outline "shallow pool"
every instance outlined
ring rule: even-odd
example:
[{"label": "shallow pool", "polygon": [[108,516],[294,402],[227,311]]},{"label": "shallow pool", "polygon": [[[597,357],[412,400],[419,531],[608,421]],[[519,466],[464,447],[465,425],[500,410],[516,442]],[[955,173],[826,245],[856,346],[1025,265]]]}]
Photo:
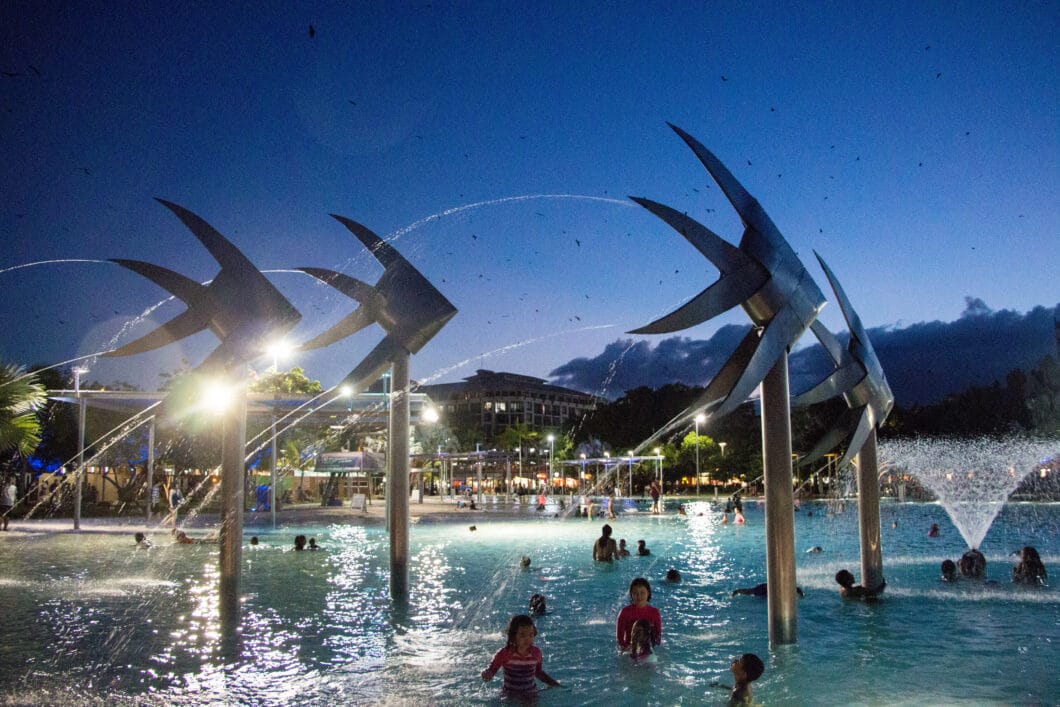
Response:
[{"label": "shallow pool", "polygon": [[[747,526],[721,525],[710,503],[691,504],[689,516],[626,513],[610,523],[631,546],[644,538],[653,554],[602,566],[591,563],[591,546],[604,520],[551,518],[552,510],[505,519],[489,514],[412,526],[409,611],[398,615],[390,608],[386,530],[377,526],[288,527],[258,534],[263,545],[244,549],[244,629],[238,640],[222,642],[217,615],[217,547],[175,545],[160,531],[151,550],[136,551],[128,534],[4,534],[0,541],[0,697],[14,703],[203,704],[485,704],[500,701],[500,677],[484,684],[478,675],[503,642],[507,619],[525,611],[531,593],[545,594],[550,612],[536,621],[546,670],[565,686],[541,692],[539,704],[724,704],[728,693],[707,687],[711,680],[727,681],[730,658],[748,650],[764,657],[767,672],[754,685],[756,701],[767,704],[973,704],[1056,703],[1060,696],[1057,662],[1060,634],[1060,504],[1007,504],[983,542],[989,583],[964,581],[948,586],[938,581],[939,562],[966,549],[941,507],[931,504],[884,504],[881,514],[887,591],[882,602],[841,601],[832,577],[840,567],[859,573],[856,502],[804,504],[796,516],[797,582],[807,593],[798,606],[798,644],[770,650],[765,600],[730,596],[732,589],[765,581],[763,511],[755,502],[745,503]],[[655,665],[634,666],[614,648],[614,621],[636,576],[648,577],[664,620],[664,640]],[[1053,586],[1035,589],[1010,585],[1011,552],[1028,543],[1039,547]],[[296,553],[287,549],[296,532],[316,536],[325,551]],[[683,583],[668,586],[661,578],[671,566],[681,571]],[[942,525],[942,537],[925,537],[932,521]],[[532,558],[528,571],[518,567],[522,554]]]}]

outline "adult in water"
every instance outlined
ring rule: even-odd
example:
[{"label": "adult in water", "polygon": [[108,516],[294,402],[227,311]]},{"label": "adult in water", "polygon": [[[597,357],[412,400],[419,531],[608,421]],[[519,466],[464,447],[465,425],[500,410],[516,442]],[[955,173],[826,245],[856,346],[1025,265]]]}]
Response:
[{"label": "adult in water", "polygon": [[604,524],[601,530],[602,534],[595,542],[593,546],[593,560],[611,562],[617,557],[618,553],[616,542],[611,537],[613,530],[609,524]]}]

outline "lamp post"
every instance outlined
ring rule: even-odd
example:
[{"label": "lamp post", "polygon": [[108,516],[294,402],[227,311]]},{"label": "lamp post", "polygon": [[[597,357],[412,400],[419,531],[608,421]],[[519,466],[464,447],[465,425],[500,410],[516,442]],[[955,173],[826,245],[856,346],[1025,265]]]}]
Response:
[{"label": "lamp post", "polygon": [[275,377],[274,384],[274,394],[271,418],[271,458],[269,503],[271,520],[273,529],[277,528],[276,509],[277,496],[276,492],[277,480],[277,443],[276,420],[276,410],[279,394],[279,381],[278,360],[281,355],[288,355],[293,348],[286,341],[280,340],[271,345],[268,350],[274,360],[272,370]]},{"label": "lamp post", "polygon": [[699,425],[706,420],[704,413],[700,413],[695,416],[695,434],[696,438],[695,443],[695,461],[696,483],[696,492],[697,498],[700,493],[700,467],[699,444]]},{"label": "lamp post", "polygon": [[[718,442],[721,451],[721,455],[724,460],[725,454],[725,449],[727,445],[727,442]],[[717,480],[715,480],[714,483],[715,484],[714,489],[715,498],[717,498],[718,494]]]},{"label": "lamp post", "polygon": [[578,484],[578,489],[580,495],[582,492],[582,488],[584,481],[585,477],[586,461],[586,456],[585,452],[580,454],[581,464],[581,470],[579,479]]},{"label": "lamp post", "polygon": [[[75,367],[73,371],[75,378],[75,395],[78,400],[79,411],[78,430],[78,466],[75,474],[74,497],[74,513],[73,530],[80,530],[81,497],[84,460],[84,451],[86,408],[86,399],[82,398],[80,388],[80,380],[82,375],[88,372],[88,368],[80,367]],[[148,507],[150,504],[150,489],[148,489]]]},{"label": "lamp post", "polygon": [[630,498],[633,498],[633,449],[630,449]]},{"label": "lamp post", "polygon": [[[436,424],[440,418],[438,411],[432,407],[425,407],[421,412],[421,420],[427,424]],[[419,474],[418,492],[419,496],[418,503],[423,505],[425,490],[425,470],[421,468]]]},{"label": "lamp post", "polygon": [[[610,452],[605,450],[604,455],[603,469],[602,478],[606,481],[608,474],[608,463],[610,459]],[[601,487],[601,491],[603,490]]]},{"label": "lamp post", "polygon": [[656,458],[656,477],[659,488],[659,496],[658,509],[660,513],[663,506],[663,493],[662,470],[662,461],[661,448],[656,447],[653,451]]},{"label": "lamp post", "polygon": [[549,450],[548,473],[549,478],[555,485],[554,465],[553,459],[554,455],[554,446],[555,436],[552,434],[548,434],[546,438],[549,444]]}]

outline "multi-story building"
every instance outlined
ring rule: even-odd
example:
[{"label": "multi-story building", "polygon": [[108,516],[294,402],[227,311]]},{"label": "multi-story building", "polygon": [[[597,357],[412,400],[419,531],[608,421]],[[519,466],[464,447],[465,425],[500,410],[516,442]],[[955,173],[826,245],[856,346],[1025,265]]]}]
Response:
[{"label": "multi-story building", "polygon": [[524,375],[480,369],[462,382],[425,385],[420,388],[438,407],[442,417],[452,420],[459,419],[472,424],[477,418],[484,438],[491,439],[506,428],[521,422],[531,431],[544,432],[558,430],[567,419],[580,415],[605,400],[579,391],[553,385],[542,379]]}]

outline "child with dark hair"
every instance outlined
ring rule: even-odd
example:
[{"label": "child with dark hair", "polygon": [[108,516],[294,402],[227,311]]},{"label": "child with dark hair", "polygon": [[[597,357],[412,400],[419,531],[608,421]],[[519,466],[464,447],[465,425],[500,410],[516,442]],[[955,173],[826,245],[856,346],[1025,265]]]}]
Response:
[{"label": "child with dark hair", "polygon": [[854,584],[854,576],[847,569],[840,569],[835,576],[835,580],[840,586],[840,595],[846,598],[875,598],[887,586],[885,581],[875,588],[868,588]]},{"label": "child with dark hair", "polygon": [[529,604],[529,610],[531,615],[544,615],[547,610],[545,597],[539,593],[535,593],[530,597]]},{"label": "child with dark hair", "polygon": [[985,574],[986,560],[984,555],[976,548],[971,548],[961,556],[958,562],[958,568],[962,576],[966,577],[979,579],[983,578]]},{"label": "child with dark hair", "polygon": [[1044,585],[1047,578],[1047,572],[1037,550],[1031,546],[1025,546],[1020,553],[1020,562],[1012,570],[1012,581],[1016,583],[1023,583],[1033,585]]},{"label": "child with dark hair", "polygon": [[941,580],[945,582],[953,582],[957,580],[957,565],[950,559],[944,559],[941,564]]},{"label": "child with dark hair", "polygon": [[660,645],[662,632],[660,611],[648,603],[651,598],[651,588],[649,583],[644,577],[639,577],[632,580],[629,588],[630,604],[626,606],[620,611],[617,621],[616,632],[619,649],[624,652],[630,648],[632,627],[636,621],[643,619],[647,621],[651,628],[651,645]]},{"label": "child with dark hair", "polygon": [[[752,704],[752,692],[751,683],[762,675],[764,671],[764,665],[762,661],[756,654],[746,653],[732,661],[730,668],[735,684],[731,689],[729,704],[732,707]],[[710,687],[730,688],[717,682],[712,682]]]},{"label": "child with dark hair", "polygon": [[645,619],[639,619],[632,625],[630,636],[631,641],[630,646],[630,656],[635,663],[652,662],[656,661],[652,648],[652,630],[650,622]]},{"label": "child with dark hair", "polygon": [[541,680],[548,685],[557,687],[561,684],[544,672],[542,652],[533,644],[537,633],[536,628],[531,617],[527,615],[515,615],[510,620],[507,631],[507,645],[495,654],[488,668],[480,674],[484,681],[490,681],[499,669],[504,668],[503,692],[508,695],[530,695],[538,691],[535,678]]},{"label": "child with dark hair", "polygon": [[147,549],[152,547],[152,543],[148,540],[143,532],[137,532],[134,534],[134,538],[136,545],[137,549]]}]

